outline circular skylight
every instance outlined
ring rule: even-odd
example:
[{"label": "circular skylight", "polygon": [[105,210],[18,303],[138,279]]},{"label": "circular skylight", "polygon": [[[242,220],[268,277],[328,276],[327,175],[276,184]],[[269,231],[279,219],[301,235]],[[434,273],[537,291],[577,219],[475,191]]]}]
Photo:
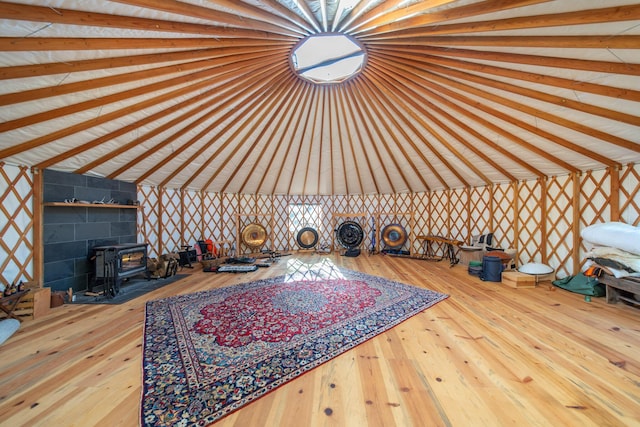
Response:
[{"label": "circular skylight", "polygon": [[309,36],[301,41],[293,50],[291,56],[292,67],[298,76],[314,83],[340,83],[356,75],[363,69],[366,57],[364,47],[354,39],[342,34],[330,33]]}]

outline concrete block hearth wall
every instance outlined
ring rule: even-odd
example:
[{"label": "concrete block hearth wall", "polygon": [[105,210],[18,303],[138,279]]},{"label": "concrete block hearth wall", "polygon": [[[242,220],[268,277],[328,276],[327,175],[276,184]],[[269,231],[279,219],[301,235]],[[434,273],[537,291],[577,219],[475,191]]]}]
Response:
[{"label": "concrete block hearth wall", "polygon": [[[88,289],[89,281],[94,279],[94,265],[91,259],[93,246],[132,243],[137,243],[137,209],[102,208],[97,205],[85,206],[44,206],[43,222],[44,264],[44,286],[57,290],[66,290],[71,287],[75,292]],[[66,199],[75,199],[89,202],[114,200],[115,203],[125,205],[128,200],[137,200],[137,189],[135,184],[126,182],[49,170],[43,172],[43,202],[62,202]]]}]

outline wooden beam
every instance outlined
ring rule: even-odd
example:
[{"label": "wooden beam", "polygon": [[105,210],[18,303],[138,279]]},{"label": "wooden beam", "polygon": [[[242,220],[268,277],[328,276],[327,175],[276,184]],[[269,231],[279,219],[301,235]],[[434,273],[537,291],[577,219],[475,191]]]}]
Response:
[{"label": "wooden beam", "polygon": [[[506,9],[506,7],[501,7],[500,3],[508,3],[510,7],[519,7],[527,3],[543,3],[547,1],[525,2],[489,0],[428,15],[422,15],[374,28],[367,29],[366,33],[358,34],[361,39],[366,40],[371,37],[379,37],[383,33],[388,33],[387,36],[393,38],[427,36],[451,34],[469,34],[485,32],[515,30],[606,23],[620,21],[632,21],[640,19],[640,5],[627,5],[596,9],[581,10],[551,14],[531,15],[501,19],[450,24],[440,24],[449,19],[458,19]],[[498,7],[487,7],[491,2]],[[433,23],[438,25],[427,25]]]},{"label": "wooden beam", "polygon": [[620,167],[611,167],[607,169],[610,176],[610,197],[609,201],[610,207],[610,213],[611,221],[616,222],[620,221],[620,182],[619,175]]},{"label": "wooden beam", "polygon": [[[628,88],[622,88],[552,76],[529,71],[522,71],[480,63],[451,59],[447,56],[460,57],[465,57],[465,53],[471,51],[465,50],[434,48],[425,46],[421,47],[395,47],[391,51],[387,46],[386,53],[400,57],[404,57],[403,53],[418,53],[423,57],[410,56],[406,58],[415,58],[426,65],[433,64],[439,64],[450,69],[464,69],[481,73],[514,79],[576,91],[591,93],[603,96],[640,102],[640,90],[635,90]],[[563,68],[563,59],[559,58],[555,68]],[[370,49],[369,53],[377,52],[379,48]],[[496,53],[495,60],[500,59],[500,54]],[[588,65],[586,60],[584,65],[586,70]]]},{"label": "wooden beam", "polygon": [[[245,22],[239,27],[224,25],[220,26],[141,18],[129,16],[122,16],[103,13],[86,12],[67,9],[0,2],[0,18],[10,20],[29,21],[82,26],[114,28],[188,34],[198,34],[202,36],[217,37],[245,37],[263,39],[273,38],[278,39],[285,37],[297,37],[298,34],[284,30],[279,27],[259,22]],[[225,18],[233,19],[222,13],[219,21],[224,24]]]},{"label": "wooden beam", "polygon": [[[229,52],[223,55],[205,55],[206,59],[195,61],[190,61],[154,68],[148,68],[138,71],[131,71],[114,75],[58,85],[0,95],[0,106],[38,100],[80,92],[86,92],[104,87],[112,86],[177,74],[210,70],[220,66],[240,60],[246,61],[251,56],[256,60],[262,57],[272,57],[279,52],[272,52],[268,49],[243,48],[233,53]],[[128,59],[122,58],[122,64],[126,63]],[[197,58],[199,56],[196,52],[193,57]],[[286,55],[285,51],[278,53]],[[124,91],[125,95],[130,91]]]},{"label": "wooden beam", "polygon": [[[161,125],[156,126],[150,131],[115,149],[80,168],[76,173],[85,173],[96,167],[109,161],[117,156],[135,148],[156,136],[182,123],[188,123],[180,129],[175,131],[161,142],[154,147],[156,150],[169,145],[180,138],[188,134],[218,113],[216,107],[209,107],[205,113],[193,120],[200,112],[195,110],[201,110],[203,106],[198,106],[191,110],[184,111],[177,117]],[[234,96],[243,85],[239,79],[233,78],[218,86],[208,86],[208,90],[184,102],[188,105],[194,104],[203,99],[215,95],[207,104],[215,106],[221,103],[230,96]],[[115,178],[148,157],[148,153],[146,151],[130,160],[109,175]],[[255,73],[256,77],[264,75],[273,68],[268,67],[260,69],[260,62],[242,71],[248,73]],[[158,118],[168,115],[169,111],[165,110],[154,115]],[[177,108],[171,108],[173,112],[182,111],[187,105]]]},{"label": "wooden beam", "polygon": [[608,35],[558,36],[520,36],[516,35],[500,36],[467,36],[463,35],[437,36],[395,37],[388,38],[384,36],[379,39],[371,37],[367,39],[366,44],[367,48],[388,46],[419,47],[425,48],[439,46],[446,46],[448,50],[455,46],[496,47],[537,48],[544,48],[593,49],[636,49],[640,42],[640,35],[630,35],[618,34],[614,36]]},{"label": "wooden beam", "polygon": [[[161,63],[181,62],[175,66],[180,67],[184,64],[191,64],[203,59],[220,58],[253,53],[275,51],[287,52],[287,46],[266,43],[262,45],[230,46],[182,51],[167,51],[160,53],[141,55],[135,55],[100,58],[85,60],[24,65],[0,68],[0,80],[13,79],[79,72],[110,69],[114,68],[135,67],[137,71],[143,66]],[[151,77],[159,68],[143,71]],[[94,82],[109,81],[104,78],[90,80]],[[47,96],[60,95],[56,92]],[[124,41],[119,41],[121,47]],[[50,91],[53,88],[43,88]],[[135,74],[130,71],[127,75]],[[24,102],[22,99],[15,102]],[[30,91],[21,91],[25,93]]]},{"label": "wooden beam", "polygon": [[[237,1],[232,2],[216,0],[209,0],[209,2],[223,7],[215,9],[173,0],[112,0],[120,3],[148,9],[159,10],[170,13],[223,24],[241,28],[253,28],[276,33],[282,29],[290,33],[304,34],[302,30],[296,25],[291,25],[291,21],[288,21],[257,7]],[[228,13],[223,10],[231,8],[236,13]]]},{"label": "wooden beam", "polygon": [[208,37],[196,38],[88,38],[80,37],[76,38],[54,37],[0,37],[0,51],[14,52],[25,51],[73,51],[120,50],[124,48],[128,50],[169,49],[181,50],[208,49],[273,45],[278,45],[284,47],[290,47],[296,43],[296,39],[283,37],[279,38],[268,37],[256,38],[245,38],[241,37],[225,38]]}]

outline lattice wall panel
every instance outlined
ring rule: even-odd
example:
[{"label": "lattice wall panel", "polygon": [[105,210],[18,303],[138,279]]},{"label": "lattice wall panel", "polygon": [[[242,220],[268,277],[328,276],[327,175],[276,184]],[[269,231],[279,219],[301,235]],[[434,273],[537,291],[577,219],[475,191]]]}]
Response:
[{"label": "lattice wall panel", "polygon": [[253,214],[258,213],[256,206],[256,200],[254,196],[246,194],[238,195],[239,204],[238,208],[238,212],[242,214],[247,214],[251,213]]},{"label": "lattice wall panel", "polygon": [[550,177],[546,184],[546,198],[547,204],[546,227],[547,238],[546,241],[547,263],[550,265],[557,266],[556,273],[558,277],[565,277],[573,274],[573,239],[574,235],[572,226],[573,220],[573,182],[571,174],[560,177]]},{"label": "lattice wall panel", "polygon": [[236,215],[239,211],[239,205],[238,196],[226,193],[222,195],[221,214],[221,224],[222,238],[232,242],[232,248],[236,250],[235,246],[236,238]]},{"label": "lattice wall panel", "polygon": [[318,231],[319,235],[319,246],[322,248],[329,248],[331,244],[334,233],[333,224],[332,214],[335,210],[333,204],[333,198],[329,196],[323,196],[321,199],[322,203],[321,207],[322,211],[322,223]]},{"label": "lattice wall panel", "polygon": [[287,198],[288,197],[281,195],[271,197],[270,204],[271,202],[271,212],[273,216],[272,224],[273,228],[273,238],[274,250],[289,250],[290,248],[288,241],[288,221]]},{"label": "lattice wall panel", "polygon": [[413,195],[409,193],[403,193],[399,194],[395,197],[396,204],[395,202],[395,212],[412,212],[412,207]]},{"label": "lattice wall panel", "polygon": [[148,257],[158,258],[161,253],[161,242],[159,234],[160,227],[158,214],[159,210],[160,190],[156,187],[142,186],[138,186],[137,193],[138,200],[140,201],[140,209],[138,209],[138,242],[148,242]]},{"label": "lattice wall panel", "polygon": [[514,184],[500,184],[492,187],[492,209],[489,209],[490,214],[492,215],[489,221],[493,226],[494,240],[493,245],[503,248],[517,248],[515,240],[514,226],[513,222],[517,215],[513,210],[512,202],[515,196]]},{"label": "lattice wall panel", "polygon": [[486,234],[494,231],[490,225],[491,217],[491,210],[490,206],[491,194],[491,187],[474,187],[469,190],[469,208],[468,212],[469,218],[470,228],[467,236],[462,239],[465,243],[470,244],[472,236]]},{"label": "lattice wall panel", "polygon": [[447,237],[449,233],[448,223],[449,219],[448,209],[450,201],[450,193],[449,189],[444,191],[438,191],[431,193],[430,207],[431,217],[431,227],[427,234],[430,235]]},{"label": "lattice wall panel", "polygon": [[19,282],[20,280],[29,281],[33,280],[33,228],[34,224],[33,199],[33,177],[28,168],[9,165],[0,162],[0,281],[5,285]]},{"label": "lattice wall panel", "polygon": [[224,240],[222,229],[221,207],[222,203],[222,198],[220,194],[216,193],[202,193],[203,207],[203,231],[205,239],[210,239],[216,241]]},{"label": "lattice wall panel", "polygon": [[286,220],[287,244],[288,248],[297,248],[296,237],[298,230],[306,225],[308,221],[303,212],[292,211],[291,206],[297,206],[304,205],[305,201],[304,197],[300,195],[288,196]]},{"label": "lattice wall panel", "polygon": [[255,213],[263,215],[271,215],[273,211],[273,204],[271,196],[261,194],[255,196]]},{"label": "lattice wall panel", "polygon": [[182,235],[184,244],[194,246],[198,240],[205,240],[206,238],[203,231],[203,220],[202,193],[189,190],[182,190],[182,197],[183,203],[182,207],[183,211],[182,218],[183,216]]},{"label": "lattice wall panel", "polygon": [[179,251],[184,243],[183,241],[181,228],[182,224],[181,197],[181,191],[173,189],[162,189],[160,193],[161,197],[161,203],[163,207],[161,220],[162,222],[162,241],[164,245],[163,253],[170,252],[175,252]]},{"label": "lattice wall panel", "polygon": [[431,227],[431,222],[430,197],[432,193],[428,192],[423,192],[421,193],[417,193],[413,195],[413,212],[414,216],[413,233],[413,238],[411,252],[415,253],[420,250],[420,243],[415,238],[416,236],[423,235],[429,235]]},{"label": "lattice wall panel", "polygon": [[518,225],[518,245],[520,258],[526,262],[531,261],[542,262],[543,255],[541,251],[542,233],[542,197],[543,185],[541,180],[521,182],[518,188],[518,207],[519,211],[518,216],[519,220]]},{"label": "lattice wall panel", "polygon": [[622,221],[635,226],[640,226],[640,165],[635,165],[631,164],[626,166],[620,174],[620,217]]},{"label": "lattice wall panel", "polygon": [[467,189],[456,189],[450,191],[449,218],[449,232],[444,236],[461,241],[465,241],[469,233],[468,218],[468,198],[469,194]]},{"label": "lattice wall panel", "polygon": [[[580,230],[590,225],[597,223],[610,221],[611,216],[610,201],[611,177],[608,170],[601,170],[599,171],[588,171],[583,173],[580,180],[580,198],[579,202],[580,210]],[[579,257],[582,271],[585,260],[585,255],[587,250],[583,242],[581,244]]]}]

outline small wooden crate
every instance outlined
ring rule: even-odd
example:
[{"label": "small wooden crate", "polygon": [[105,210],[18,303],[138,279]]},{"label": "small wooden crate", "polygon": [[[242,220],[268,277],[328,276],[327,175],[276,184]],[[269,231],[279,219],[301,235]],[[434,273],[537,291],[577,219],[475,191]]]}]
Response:
[{"label": "small wooden crate", "polygon": [[[12,314],[21,319],[22,320],[28,320],[41,317],[49,312],[51,293],[51,288],[31,288],[27,294],[23,296],[16,306]],[[0,313],[0,318],[5,318],[8,316],[4,313]]]},{"label": "small wooden crate", "polygon": [[502,274],[502,283],[510,287],[515,288],[535,288],[535,276],[515,271],[504,271]]}]

